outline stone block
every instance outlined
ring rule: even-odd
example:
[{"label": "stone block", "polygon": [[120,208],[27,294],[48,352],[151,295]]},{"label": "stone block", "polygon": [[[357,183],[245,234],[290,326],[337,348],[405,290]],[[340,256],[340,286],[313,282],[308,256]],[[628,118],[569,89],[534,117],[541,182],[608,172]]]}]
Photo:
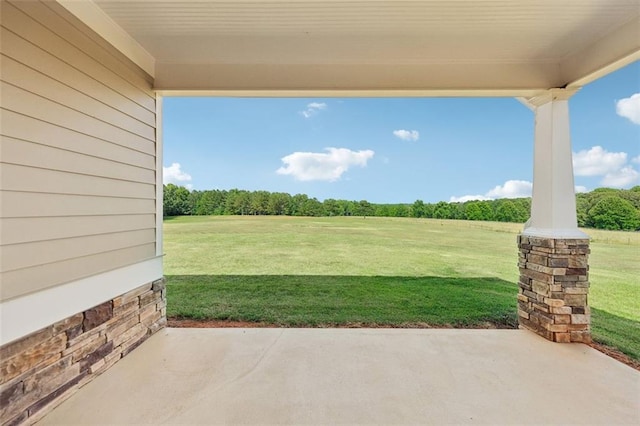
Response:
[{"label": "stone block", "polygon": [[1,424],[4,426],[17,426],[25,424],[29,414],[27,410],[25,410],[17,415],[16,417],[12,418],[5,417],[0,415],[0,419],[1,419],[3,423]]},{"label": "stone block", "polygon": [[[543,302],[552,308],[559,308],[564,307],[565,303],[565,301],[561,299],[547,298],[545,298]],[[557,312],[551,311],[553,313],[559,313],[561,312]],[[563,312],[561,313],[566,313],[564,312]],[[567,313],[572,313],[570,312],[569,312]]]},{"label": "stone block", "polygon": [[150,283],[139,287],[121,296],[123,303],[126,303],[136,298],[137,298],[144,293],[150,290],[151,290],[152,284]]},{"label": "stone block", "polygon": [[157,312],[155,304],[152,304],[140,310],[139,315],[139,321],[142,322],[143,320]]},{"label": "stone block", "polygon": [[579,281],[580,276],[576,275],[554,275],[553,277],[553,281],[561,283]]},{"label": "stone block", "polygon": [[532,306],[535,310],[546,313],[549,313],[549,307],[546,305],[537,303],[533,303]]},{"label": "stone block", "polygon": [[67,336],[67,341],[71,341],[75,339],[80,336],[83,332],[83,327],[82,323],[79,324],[66,330],[65,332]]},{"label": "stone block", "polygon": [[549,284],[553,284],[553,276],[548,274],[529,269],[520,269],[520,275],[527,278],[541,282],[544,282]]},{"label": "stone block", "polygon": [[554,248],[556,240],[551,238],[529,236],[528,243],[533,246],[538,247],[550,248]]},{"label": "stone block", "polygon": [[75,363],[62,370],[58,374],[52,375],[42,374],[38,374],[39,378],[34,375],[25,382],[25,390],[32,394],[37,400],[44,398],[75,379],[80,373],[80,366],[76,363]]},{"label": "stone block", "polygon": [[83,342],[94,339],[99,334],[104,332],[103,327],[95,328],[88,332],[85,332],[72,339],[68,340],[68,344],[67,347],[71,347],[75,346],[76,347],[81,346]]},{"label": "stone block", "polygon": [[25,393],[32,392],[41,382],[45,383],[54,378],[63,374],[72,364],[72,356],[70,355],[61,359],[49,366],[36,372],[24,380],[25,389]]},{"label": "stone block", "polygon": [[161,300],[161,292],[156,292],[150,291],[140,296],[140,307],[145,307],[151,304],[155,304]]},{"label": "stone block", "polygon": [[550,331],[556,333],[567,333],[568,331],[568,325],[566,324],[544,324],[545,328]]},{"label": "stone block", "polygon": [[553,315],[542,312],[536,311],[531,311],[530,314],[531,320],[536,323],[543,325],[549,325],[553,323]]},{"label": "stone block", "polygon": [[24,395],[24,383],[21,381],[15,381],[4,385],[0,386],[0,419],[4,419],[6,417],[4,412],[6,408],[17,403]]},{"label": "stone block", "polygon": [[526,255],[526,260],[530,263],[540,265],[545,267],[548,266],[548,260],[547,256],[545,256],[537,254],[529,253],[530,254]]},{"label": "stone block", "polygon": [[590,322],[590,318],[588,315],[582,314],[572,314],[571,317],[571,324],[589,324]]},{"label": "stone block", "polygon": [[563,306],[559,306],[561,307],[550,307],[550,313],[554,314],[565,315],[569,315],[573,312],[571,307]]},{"label": "stone block", "polygon": [[591,333],[588,331],[571,331],[570,333],[572,342],[583,343],[588,344],[592,342]]},{"label": "stone block", "polygon": [[154,311],[152,314],[143,318],[141,316],[141,323],[148,327],[149,327],[154,323],[159,320],[162,316],[160,311]]},{"label": "stone block", "polygon": [[585,270],[588,266],[588,260],[586,256],[582,256],[578,257],[574,256],[572,256],[568,258],[568,264],[567,266],[571,268],[585,268]]},{"label": "stone block", "polygon": [[564,298],[565,304],[573,307],[586,306],[587,302],[587,296],[582,294],[566,294]]},{"label": "stone block", "polygon": [[52,330],[53,334],[57,334],[68,330],[72,328],[76,328],[83,323],[84,317],[83,313],[79,313],[56,323],[53,325]]},{"label": "stone block", "polygon": [[587,273],[587,269],[585,268],[566,268],[566,273],[563,275],[586,275]]},{"label": "stone block", "polygon": [[122,345],[124,343],[137,338],[141,335],[147,334],[147,327],[139,323],[117,336],[114,336],[113,341],[114,347]]},{"label": "stone block", "polygon": [[126,317],[121,321],[112,325],[114,326],[107,329],[107,340],[114,340],[119,336],[139,323],[139,314],[136,312]]},{"label": "stone block", "polygon": [[139,298],[135,298],[127,303],[121,304],[113,309],[113,313],[114,319],[118,317],[125,316],[130,313],[139,310]]},{"label": "stone block", "polygon": [[549,296],[550,292],[550,288],[548,283],[542,282],[533,279],[532,283],[533,291],[538,294],[545,296]]},{"label": "stone block", "polygon": [[554,333],[553,340],[554,341],[560,343],[570,343],[571,341],[571,337],[570,333],[566,332],[557,332],[559,333]]},{"label": "stone block", "polygon": [[588,288],[580,287],[568,287],[564,289],[564,290],[566,294],[580,294],[584,295],[588,294]]},{"label": "stone block", "polygon": [[561,257],[563,258],[550,258],[548,261],[549,266],[554,267],[563,267],[565,268],[569,266],[569,259],[565,257]]},{"label": "stone block", "polygon": [[589,329],[589,324],[568,324],[567,327],[568,331],[588,331]]},{"label": "stone block", "polygon": [[30,334],[16,341],[7,344],[0,347],[0,360],[6,360],[37,345],[50,339],[53,335],[53,327],[48,327]]},{"label": "stone block", "polygon": [[151,289],[155,292],[161,291],[165,289],[166,287],[166,280],[164,277],[153,282],[152,285]]},{"label": "stone block", "polygon": [[7,382],[21,374],[34,368],[38,367],[42,368],[55,362],[61,358],[61,353],[66,345],[66,335],[63,333],[55,336],[9,358],[0,360],[0,384]]},{"label": "stone block", "polygon": [[88,374],[88,372],[80,373],[80,374],[74,378],[45,397],[37,401],[36,403],[29,407],[30,414],[39,411],[47,405],[53,401],[58,398],[73,387],[83,378]]},{"label": "stone block", "polygon": [[165,327],[166,327],[167,322],[166,317],[162,316],[160,317],[162,318],[150,325],[149,330],[150,334],[153,334],[159,330]]},{"label": "stone block", "polygon": [[113,351],[114,347],[113,342],[109,341],[101,346],[91,353],[86,355],[83,359],[79,360],[79,369],[83,372],[88,370],[94,364],[108,355]]},{"label": "stone block", "polygon": [[63,356],[71,354],[73,357],[73,361],[76,362],[80,359],[84,358],[87,354],[92,352],[106,342],[106,334],[98,333],[93,335],[90,339],[85,339],[71,346],[63,351]]},{"label": "stone block", "polygon": [[113,306],[112,301],[107,301],[84,312],[83,330],[86,332],[89,331],[113,318]]},{"label": "stone block", "polygon": [[563,315],[555,315],[554,318],[554,322],[557,324],[570,324],[571,322],[571,315],[565,315],[567,314]]}]

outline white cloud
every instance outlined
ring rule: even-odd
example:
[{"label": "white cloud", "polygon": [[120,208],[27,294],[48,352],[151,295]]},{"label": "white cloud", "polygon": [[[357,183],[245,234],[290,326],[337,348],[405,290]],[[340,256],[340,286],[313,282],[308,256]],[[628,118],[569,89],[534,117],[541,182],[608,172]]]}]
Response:
[{"label": "white cloud", "polygon": [[627,155],[624,151],[615,153],[607,151],[600,146],[595,146],[588,150],[583,150],[573,154],[573,160],[574,174],[577,176],[598,176],[616,172],[622,168],[627,163]]},{"label": "white cloud", "polygon": [[588,190],[585,186],[577,185],[573,188],[575,189],[575,193],[584,193],[588,192]]},{"label": "white cloud", "polygon": [[616,113],[621,116],[628,119],[635,124],[640,125],[640,93],[635,93],[629,97],[616,101]]},{"label": "white cloud", "polygon": [[528,181],[516,180],[508,180],[502,185],[497,186],[483,195],[465,195],[460,197],[450,196],[450,202],[464,202],[474,200],[491,200],[501,198],[519,198],[530,197],[532,192],[532,183]]},{"label": "white cloud", "polygon": [[487,197],[494,198],[516,198],[527,197],[531,196],[532,190],[532,183],[528,181],[516,180],[510,180],[505,182],[502,186],[498,185],[487,193]]},{"label": "white cloud", "polygon": [[192,177],[187,173],[181,170],[181,165],[178,163],[173,163],[168,167],[163,167],[163,184],[167,184],[172,183],[180,186],[184,186],[191,190],[192,185],[188,183],[192,180]]},{"label": "white cloud", "polygon": [[[624,152],[609,152],[599,146],[595,146],[590,149],[581,151],[573,154],[574,175],[579,176],[602,176],[601,185],[611,187],[623,188],[634,184],[640,181],[640,174],[627,160],[629,155]],[[640,156],[631,159],[631,163],[640,163]]]},{"label": "white cloud", "polygon": [[313,102],[308,104],[307,103],[307,108],[305,110],[301,111],[300,110],[300,114],[304,116],[305,118],[309,118],[317,114],[318,114],[319,111],[324,110],[328,107],[326,103]]},{"label": "white cloud", "polygon": [[631,166],[626,166],[611,173],[606,174],[602,180],[601,184],[608,187],[612,187],[621,188],[629,186],[640,181],[640,173]]},{"label": "white cloud", "polygon": [[398,137],[400,139],[407,141],[417,141],[419,138],[419,132],[415,130],[408,130],[401,129],[397,130],[393,131],[394,136]]},{"label": "white cloud", "polygon": [[371,150],[352,151],[345,148],[336,148],[330,147],[325,149],[326,153],[300,152],[295,152],[282,158],[284,166],[279,168],[276,173],[284,175],[292,175],[296,180],[305,181],[321,180],[324,181],[336,181],[352,166],[366,167],[367,161],[373,157],[375,153]]}]

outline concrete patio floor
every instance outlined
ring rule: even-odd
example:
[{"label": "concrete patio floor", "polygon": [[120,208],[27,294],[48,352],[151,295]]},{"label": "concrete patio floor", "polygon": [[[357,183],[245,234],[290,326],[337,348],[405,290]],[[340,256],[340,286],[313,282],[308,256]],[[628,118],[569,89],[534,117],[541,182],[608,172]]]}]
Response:
[{"label": "concrete patio floor", "polygon": [[166,329],[159,332],[105,373],[87,385],[41,420],[38,425],[111,424],[499,424],[640,424],[640,373],[583,344],[553,344],[525,330],[361,329]]}]

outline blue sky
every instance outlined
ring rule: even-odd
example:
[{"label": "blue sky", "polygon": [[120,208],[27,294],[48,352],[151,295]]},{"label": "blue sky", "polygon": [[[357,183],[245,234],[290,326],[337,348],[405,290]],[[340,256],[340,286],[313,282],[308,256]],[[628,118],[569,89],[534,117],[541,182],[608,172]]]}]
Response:
[{"label": "blue sky", "polygon": [[[530,196],[533,167],[533,113],[513,98],[257,98],[177,98],[167,97],[163,107],[164,181],[199,190],[233,188],[307,194],[320,200],[328,198],[371,201],[377,203],[411,203],[418,199],[428,202]],[[576,187],[582,191],[604,186],[626,188],[640,184],[640,61],[583,87],[570,101],[571,129]]]}]

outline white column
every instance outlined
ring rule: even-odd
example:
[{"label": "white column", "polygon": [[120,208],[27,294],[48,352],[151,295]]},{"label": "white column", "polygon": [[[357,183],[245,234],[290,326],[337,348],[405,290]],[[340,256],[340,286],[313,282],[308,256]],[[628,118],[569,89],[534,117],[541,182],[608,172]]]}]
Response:
[{"label": "white column", "polygon": [[535,114],[534,160],[533,187],[531,217],[525,226],[523,235],[557,238],[589,238],[586,234],[578,229],[577,222],[574,181],[570,135],[568,99],[577,91],[565,89],[551,89],[541,96],[527,100]]}]

